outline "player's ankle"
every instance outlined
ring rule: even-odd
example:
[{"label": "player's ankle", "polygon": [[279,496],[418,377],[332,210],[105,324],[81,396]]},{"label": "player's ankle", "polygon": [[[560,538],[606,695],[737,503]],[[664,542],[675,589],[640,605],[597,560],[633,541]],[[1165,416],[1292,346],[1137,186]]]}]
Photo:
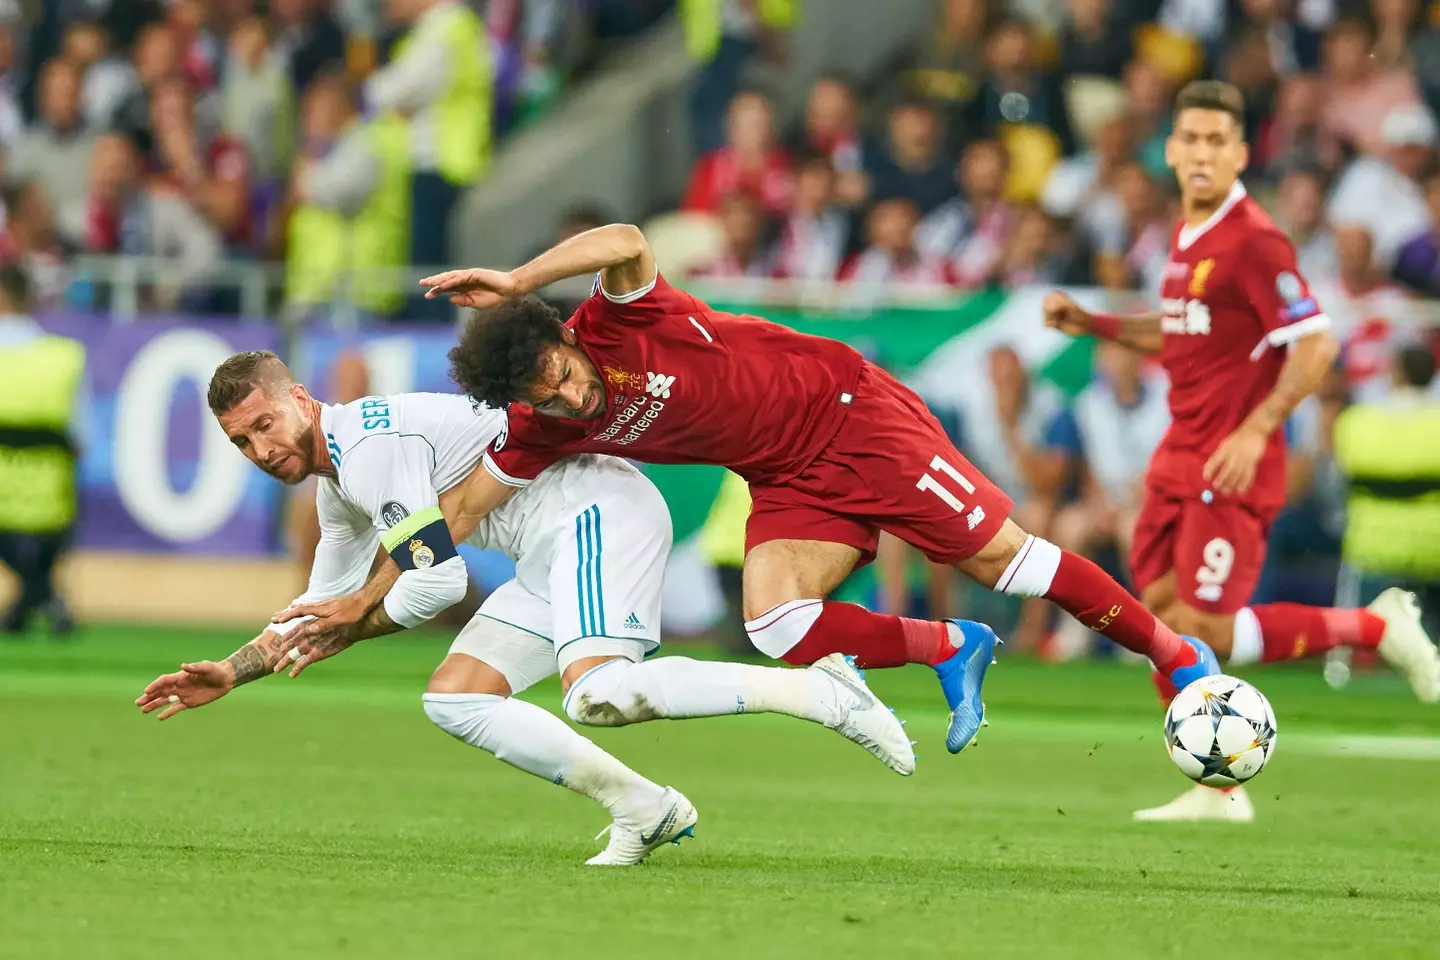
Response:
[{"label": "player's ankle", "polygon": [[909,662],[935,667],[952,657],[964,642],[964,635],[958,626],[948,621],[924,621],[900,617]]},{"label": "player's ankle", "polygon": [[1160,673],[1167,675],[1172,674],[1175,670],[1194,665],[1199,662],[1199,654],[1192,645],[1182,640],[1174,655],[1168,658],[1163,663],[1155,663]]},{"label": "player's ankle", "polygon": [[1357,610],[1361,621],[1358,633],[1358,640],[1354,645],[1360,647],[1372,649],[1377,649],[1383,639],[1387,624],[1381,616],[1367,609]]}]

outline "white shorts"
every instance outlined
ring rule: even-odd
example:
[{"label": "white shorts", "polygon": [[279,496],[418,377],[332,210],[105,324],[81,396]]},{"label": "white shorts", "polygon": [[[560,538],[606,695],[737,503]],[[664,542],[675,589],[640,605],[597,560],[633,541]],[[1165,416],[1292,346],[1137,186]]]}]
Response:
[{"label": "white shorts", "polygon": [[517,577],[492,592],[449,650],[477,658],[504,674],[516,693],[578,660],[601,656],[622,656],[637,662],[660,647],[661,592],[672,540],[671,515],[655,486],[636,473],[633,482],[608,483],[561,516],[544,556],[522,555],[517,564]]}]

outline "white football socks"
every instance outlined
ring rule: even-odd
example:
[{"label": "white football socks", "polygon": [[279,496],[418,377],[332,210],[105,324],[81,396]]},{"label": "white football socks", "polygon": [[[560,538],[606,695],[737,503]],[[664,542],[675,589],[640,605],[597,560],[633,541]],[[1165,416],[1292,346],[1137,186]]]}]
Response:
[{"label": "white football socks", "polygon": [[518,699],[487,694],[455,694],[427,693],[423,695],[425,714],[440,728],[463,742],[487,751],[503,762],[596,800],[618,819],[636,818],[659,801],[664,789],[639,775],[539,706]]},{"label": "white football socks", "polygon": [[823,724],[836,723],[840,712],[839,696],[833,682],[813,670],[764,667],[739,663],[700,661],[683,657],[662,657],[636,664],[626,660],[612,660],[582,675],[567,693],[564,703],[566,713],[577,722],[590,725],[617,726],[660,718],[679,719],[754,713],[779,713]]},{"label": "white football socks", "polygon": [[1263,653],[1263,640],[1261,628],[1258,619],[1250,607],[1245,607],[1238,610],[1233,620],[1232,639],[1232,651],[1228,662],[1232,665],[1247,665],[1257,663],[1261,660]]}]

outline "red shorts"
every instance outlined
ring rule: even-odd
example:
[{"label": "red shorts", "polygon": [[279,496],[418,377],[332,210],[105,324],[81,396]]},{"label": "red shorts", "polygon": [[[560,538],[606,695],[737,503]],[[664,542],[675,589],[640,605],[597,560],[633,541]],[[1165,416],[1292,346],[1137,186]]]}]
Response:
[{"label": "red shorts", "polygon": [[974,555],[998,533],[1013,507],[1012,501],[968,462],[955,448],[918,396],[876,366],[864,365],[851,406],[841,429],[817,458],[797,476],[782,485],[750,485],[752,505],[746,531],[746,552],[770,540],[793,539],[833,542],[854,546],[862,552],[861,566],[873,559],[881,529],[920,549],[932,561],[950,565]]},{"label": "red shorts", "polygon": [[1176,498],[1148,488],[1136,523],[1131,554],[1131,571],[1136,590],[1141,592],[1173,569],[1176,577],[1177,600],[1208,613],[1232,614],[1249,603],[1265,560],[1267,535],[1272,517],[1230,500],[1207,504],[1199,500]]}]

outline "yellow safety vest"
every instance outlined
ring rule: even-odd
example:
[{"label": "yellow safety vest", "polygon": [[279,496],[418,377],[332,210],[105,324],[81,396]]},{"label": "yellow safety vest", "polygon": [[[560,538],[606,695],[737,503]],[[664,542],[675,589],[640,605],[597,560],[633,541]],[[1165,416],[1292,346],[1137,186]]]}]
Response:
[{"label": "yellow safety vest", "polygon": [[1423,405],[1410,408],[1362,404],[1347,409],[1337,419],[1334,434],[1335,460],[1350,483],[1342,553],[1347,563],[1365,572],[1432,580],[1440,579],[1440,407]]},{"label": "yellow safety vest", "polygon": [[[436,145],[437,172],[455,186],[466,186],[475,182],[488,165],[490,155],[494,74],[488,41],[481,18],[468,8],[456,3],[447,12],[442,31],[449,50],[448,61],[452,71],[447,89],[434,108],[433,126]],[[394,45],[394,60],[400,60],[413,43],[413,30]]]},{"label": "yellow safety vest", "polygon": [[[680,0],[680,15],[688,52],[696,62],[704,64],[713,59],[719,47],[723,32],[722,11],[724,0]],[[800,0],[757,0],[756,11],[759,21],[764,27],[777,30],[790,28],[798,23],[800,16]]]},{"label": "yellow safety vest", "polygon": [[0,445],[0,530],[12,532],[47,533],[62,531],[72,524],[76,513],[75,450],[69,433],[85,362],[85,349],[79,342],[63,337],[44,335],[15,348],[0,350]]},{"label": "yellow safety vest", "polygon": [[700,548],[703,556],[714,566],[743,567],[745,552],[745,532],[752,501],[745,481],[735,473],[727,471],[712,507],[701,530]]},{"label": "yellow safety vest", "polygon": [[396,269],[407,265],[410,222],[410,152],[405,121],[396,115],[386,115],[366,125],[365,132],[380,163],[381,175],[379,184],[360,212],[352,219],[311,204],[302,205],[292,215],[288,226],[287,301],[299,304],[322,304],[346,296],[358,307],[384,316],[396,312],[404,301],[404,284]]}]

